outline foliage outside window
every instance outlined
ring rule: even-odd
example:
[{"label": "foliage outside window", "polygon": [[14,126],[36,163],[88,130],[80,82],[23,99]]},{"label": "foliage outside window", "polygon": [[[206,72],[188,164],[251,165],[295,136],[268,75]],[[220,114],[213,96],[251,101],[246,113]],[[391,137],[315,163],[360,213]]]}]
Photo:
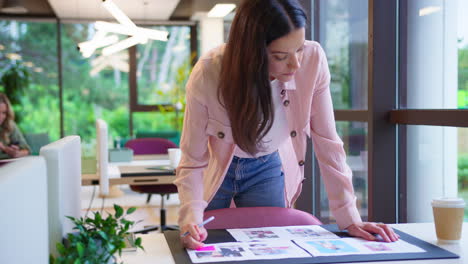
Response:
[{"label": "foliage outside window", "polygon": [[140,113],[133,113],[134,123],[134,133],[137,135],[142,132],[163,132],[180,131],[185,103],[185,85],[191,70],[190,35],[190,27],[186,26],[171,27],[153,27],[156,29],[170,31],[170,36],[168,42],[150,41],[145,45],[139,45],[137,51],[137,95],[137,104],[141,106],[157,106],[157,111]]},{"label": "foliage outside window", "polygon": [[[57,43],[57,35],[56,24],[53,22],[33,22],[5,20],[0,21],[0,76],[4,76],[4,74],[16,65],[26,70],[29,79],[29,83],[22,91],[18,91],[19,96],[17,104],[14,105],[15,114],[20,117],[17,121],[19,126],[23,133],[42,133],[47,132],[51,140],[57,140],[60,136],[60,116],[58,90]],[[1,91],[8,92],[4,87],[0,87]],[[7,94],[10,97],[15,95]]]}]

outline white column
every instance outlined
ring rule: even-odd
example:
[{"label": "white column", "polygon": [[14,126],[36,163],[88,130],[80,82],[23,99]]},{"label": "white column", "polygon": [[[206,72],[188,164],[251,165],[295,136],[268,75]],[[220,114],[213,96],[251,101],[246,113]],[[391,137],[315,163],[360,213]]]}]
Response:
[{"label": "white column", "polygon": [[205,54],[205,53],[214,48],[224,43],[224,23],[223,18],[210,18],[205,15],[208,13],[197,13],[196,17],[192,17],[193,20],[199,20],[200,42],[200,49],[201,55]]},{"label": "white column", "polygon": [[[407,72],[407,107],[425,109],[456,108],[457,104],[457,26],[457,1],[429,0],[420,0],[418,1],[408,1]],[[457,128],[429,126],[408,126],[407,133],[407,206],[408,222],[421,222],[432,221],[432,211],[430,203],[433,198],[441,196],[455,196],[457,192]],[[433,10],[430,14],[422,15],[426,10]]]}]

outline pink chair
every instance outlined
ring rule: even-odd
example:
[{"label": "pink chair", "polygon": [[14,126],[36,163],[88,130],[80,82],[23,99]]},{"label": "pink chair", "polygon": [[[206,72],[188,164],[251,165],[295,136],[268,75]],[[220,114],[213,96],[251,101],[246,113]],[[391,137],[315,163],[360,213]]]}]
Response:
[{"label": "pink chair", "polygon": [[244,207],[240,208],[228,208],[212,210],[204,212],[204,220],[211,216],[215,216],[214,220],[205,225],[205,229],[216,229],[239,228],[254,228],[259,227],[282,226],[309,225],[322,225],[321,221],[314,216],[306,212],[291,208],[273,207]]},{"label": "pink chair", "polygon": [[[125,147],[133,150],[135,155],[165,154],[167,154],[169,148],[177,148],[178,146],[171,141],[163,138],[138,138],[136,139],[132,139],[126,142]],[[168,230],[175,230],[179,229],[175,226],[166,225],[166,212],[164,206],[164,199],[169,197],[170,194],[177,193],[177,187],[173,184],[161,184],[157,185],[130,185],[130,189],[136,192],[148,194],[147,203],[149,203],[152,194],[157,194],[161,195],[160,223],[160,227],[161,231]],[[148,229],[145,231],[150,231],[156,229],[154,228],[152,229]]]},{"label": "pink chair", "polygon": [[161,154],[166,154],[168,153],[167,149],[172,148],[179,148],[176,144],[169,140],[164,138],[138,138],[129,140],[125,143],[125,147],[129,148],[133,150],[135,155],[140,155]]}]

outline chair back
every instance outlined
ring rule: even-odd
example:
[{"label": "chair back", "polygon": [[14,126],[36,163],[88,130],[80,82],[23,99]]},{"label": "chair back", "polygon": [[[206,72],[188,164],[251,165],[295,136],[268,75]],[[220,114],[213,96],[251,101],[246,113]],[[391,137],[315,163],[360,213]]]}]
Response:
[{"label": "chair back", "polygon": [[133,150],[135,155],[140,155],[161,154],[166,154],[168,153],[167,149],[172,148],[177,148],[178,146],[170,140],[162,138],[135,138],[137,139],[132,139],[126,142],[125,147]]},{"label": "chair back", "polygon": [[25,157],[6,163],[0,163],[0,206],[1,212],[0,223],[1,229],[0,234],[0,263],[31,264],[45,264],[49,263],[48,207],[47,192],[48,194],[47,177],[47,170],[44,157]]},{"label": "chair back", "polygon": [[311,225],[321,225],[322,223],[314,216],[306,212],[291,208],[273,207],[243,207],[239,208],[228,208],[206,211],[204,214],[204,219],[214,215],[216,219],[205,225],[205,229],[217,229],[240,228],[254,228],[261,227],[284,226]]},{"label": "chair back", "polygon": [[24,136],[26,141],[30,147],[31,149],[31,154],[34,155],[38,155],[41,147],[46,145],[50,143],[50,141],[48,133],[44,133],[25,133]]},{"label": "chair back", "polygon": [[65,216],[80,217],[81,211],[81,140],[79,136],[74,135],[65,137],[40,148],[40,156],[44,157],[47,165],[48,206],[49,226],[49,248],[51,253],[57,254],[56,243],[61,242],[63,237],[73,231],[74,223]]}]

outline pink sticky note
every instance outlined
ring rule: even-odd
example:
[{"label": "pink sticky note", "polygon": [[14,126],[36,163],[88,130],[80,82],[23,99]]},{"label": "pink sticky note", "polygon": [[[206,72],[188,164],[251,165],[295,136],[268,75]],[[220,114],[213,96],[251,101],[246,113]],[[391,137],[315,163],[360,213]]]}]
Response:
[{"label": "pink sticky note", "polygon": [[207,246],[203,247],[196,249],[196,251],[214,251],[215,249],[215,247],[213,246]]}]

